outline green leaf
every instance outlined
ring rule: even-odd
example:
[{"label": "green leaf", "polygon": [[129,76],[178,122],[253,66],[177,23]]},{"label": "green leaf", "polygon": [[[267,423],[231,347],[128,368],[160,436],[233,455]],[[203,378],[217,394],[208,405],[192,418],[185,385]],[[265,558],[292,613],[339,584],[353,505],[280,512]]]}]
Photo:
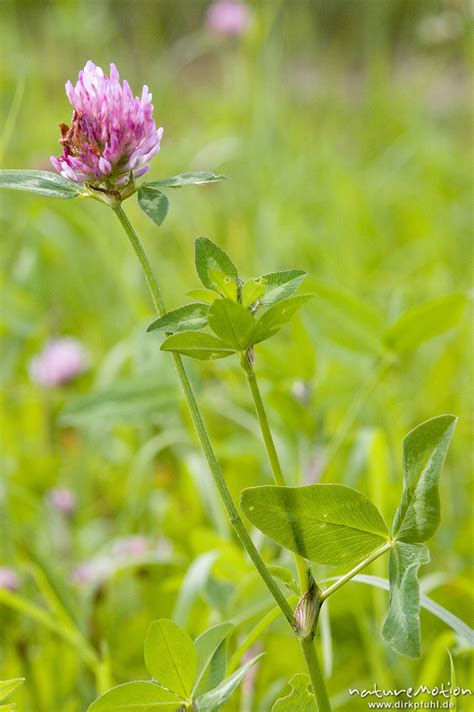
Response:
[{"label": "green leaf", "polygon": [[405,438],[403,444],[403,470],[404,488],[402,498],[394,519],[393,529],[394,535],[398,540],[410,543],[417,543],[425,541],[431,537],[439,525],[440,517],[440,506],[438,488],[439,478],[457,419],[454,415],[441,415],[425,422],[413,429]]},{"label": "green leaf", "polygon": [[136,681],[119,685],[106,692],[93,702],[88,708],[88,712],[141,712],[151,712],[155,710],[158,712],[174,712],[180,705],[181,700],[167,690],[163,689],[153,682],[143,681]]},{"label": "green leaf", "polygon": [[190,185],[199,185],[211,183],[219,181],[226,180],[226,176],[219,174],[215,174],[208,171],[196,171],[194,172],[187,172],[171,177],[149,182],[142,184],[147,187],[167,187],[178,188]]},{"label": "green leaf", "polygon": [[193,289],[186,292],[186,295],[191,297],[201,302],[204,302],[209,304],[213,302],[214,300],[218,298],[218,294],[214,290],[210,290],[203,288],[199,288],[197,289]]},{"label": "green leaf", "polygon": [[408,309],[385,333],[385,340],[388,346],[399,354],[402,354],[415,349],[425,342],[455,327],[461,319],[466,305],[466,297],[462,294],[452,294]]},{"label": "green leaf", "polygon": [[238,282],[235,278],[227,276],[221,271],[217,269],[210,269],[208,276],[213,283],[216,290],[220,296],[229,298],[234,301],[238,301]]},{"label": "green leaf", "polygon": [[65,199],[72,199],[82,194],[79,185],[69,181],[59,174],[47,171],[31,170],[0,170],[0,188],[4,188],[30,192],[44,196]]},{"label": "green leaf", "polygon": [[196,699],[198,712],[215,712],[223,706],[231,696],[247,672],[262,656],[262,653],[246,663],[230,676],[222,681],[217,687],[201,696]]},{"label": "green leaf", "polygon": [[197,673],[198,667],[197,653],[196,648],[190,636],[172,621],[167,619],[161,619],[151,623],[146,636],[144,650],[145,664],[150,675],[161,685],[174,692],[185,699],[189,699]]},{"label": "green leaf", "polygon": [[268,570],[273,577],[276,578],[288,587],[288,588],[296,593],[299,593],[298,585],[291,571],[283,567],[279,566],[267,566]]},{"label": "green leaf", "polygon": [[349,292],[327,282],[316,280],[311,280],[310,288],[314,294],[316,301],[315,317],[318,328],[330,339],[336,343],[352,351],[379,354],[385,350],[380,336],[383,328],[381,317],[373,308],[357,298]]},{"label": "green leaf", "polygon": [[[420,603],[421,607],[428,611],[442,621],[458,635],[465,640],[470,647],[474,647],[474,630],[467,625],[464,621],[426,595],[421,594],[420,599]],[[388,579],[381,577],[369,575],[359,574],[351,578],[351,583],[360,583],[368,585],[384,590],[389,591],[390,587]],[[328,580],[336,580],[340,577],[335,577]]]},{"label": "green leaf", "polygon": [[216,291],[220,291],[221,285],[211,271],[214,270],[232,279],[237,280],[238,276],[237,269],[227,254],[219,247],[206,237],[199,237],[195,242],[195,264],[197,273],[204,287]]},{"label": "green leaf", "polygon": [[288,270],[265,274],[259,278],[265,285],[265,289],[263,295],[259,300],[261,305],[265,307],[269,307],[281,300],[293,295],[299,288],[306,276],[306,272],[302,270]]},{"label": "green leaf", "polygon": [[260,300],[260,297],[264,294],[266,286],[264,278],[258,278],[249,280],[242,285],[242,305],[247,308],[256,302]]},{"label": "green leaf", "polygon": [[192,303],[168,312],[166,314],[155,321],[147,328],[147,332],[154,331],[168,332],[177,333],[185,331],[192,331],[202,329],[207,325],[208,321],[207,317],[209,308],[208,304],[202,303]]},{"label": "green leaf", "polygon": [[333,565],[357,563],[384,544],[388,538],[388,531],[377,509],[364,494],[344,485],[334,484],[316,484],[296,487],[263,486],[244,489],[241,498],[242,509],[252,524],[280,545],[316,563]]},{"label": "green leaf", "polygon": [[226,639],[230,632],[234,626],[230,623],[221,623],[212,627],[199,636],[195,641],[198,657],[198,671],[192,695],[197,696],[205,693],[214,688],[221,682],[225,675],[227,661],[226,660]]},{"label": "green leaf", "polygon": [[318,712],[318,709],[315,698],[310,689],[310,681],[308,675],[302,673],[298,673],[292,677],[289,683],[292,691],[286,696],[277,700],[272,708],[272,712]]},{"label": "green leaf", "polygon": [[417,575],[420,566],[429,563],[430,558],[428,549],[423,544],[408,544],[398,541],[391,551],[389,563],[390,598],[389,610],[383,626],[382,633],[383,639],[399,653],[411,657],[419,657],[421,652],[420,631],[420,593]]},{"label": "green leaf", "polygon": [[216,337],[208,334],[188,331],[168,337],[161,346],[161,350],[176,352],[200,360],[213,360],[227,357],[235,352],[235,350]]},{"label": "green leaf", "polygon": [[1,681],[0,682],[0,701],[5,699],[7,697],[25,682],[25,678],[17,678]]},{"label": "green leaf", "polygon": [[237,351],[245,351],[252,341],[252,335],[256,324],[255,320],[248,310],[239,303],[226,298],[215,300],[209,309],[209,325],[218,337]]},{"label": "green leaf", "polygon": [[167,197],[160,191],[142,185],[138,191],[138,202],[141,209],[156,225],[161,226],[167,215],[169,207],[169,202]]},{"label": "green leaf", "polygon": [[272,306],[267,310],[257,322],[252,337],[252,345],[270,338],[282,328],[289,323],[298,310],[302,307],[305,302],[313,297],[309,294],[303,294],[283,299]]}]

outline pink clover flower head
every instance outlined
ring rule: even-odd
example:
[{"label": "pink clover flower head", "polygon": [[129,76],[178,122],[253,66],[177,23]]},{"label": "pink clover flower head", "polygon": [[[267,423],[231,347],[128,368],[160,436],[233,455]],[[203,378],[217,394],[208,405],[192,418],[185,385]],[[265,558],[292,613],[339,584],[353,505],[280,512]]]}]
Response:
[{"label": "pink clover flower head", "polygon": [[238,0],[217,0],[208,8],[207,17],[207,27],[217,34],[224,36],[237,36],[243,34],[247,29],[250,23],[251,17],[251,10],[247,4]]},{"label": "pink clover flower head", "polygon": [[122,187],[148,170],[148,162],[159,150],[164,128],[157,129],[153,117],[152,96],[147,86],[143,87],[141,97],[135,97],[126,79],[121,85],[118,70],[114,64],[110,64],[110,76],[89,60],[80,72],[75,87],[69,80],[66,84],[66,94],[73,108],[71,127],[63,123],[59,124],[61,133],[60,143],[63,147],[63,155],[51,158],[52,164],[64,178],[77,183],[103,184],[104,188]]},{"label": "pink clover flower head", "polygon": [[51,489],[47,492],[46,499],[51,506],[64,516],[69,516],[73,514],[76,508],[76,499],[74,493],[66,487],[56,487]]},{"label": "pink clover flower head", "polygon": [[89,361],[88,356],[83,346],[76,339],[65,337],[50,341],[41,352],[32,358],[29,369],[31,379],[41,385],[50,388],[68,383],[87,370]]},{"label": "pink clover flower head", "polygon": [[5,589],[13,592],[18,590],[19,586],[19,579],[18,575],[14,569],[7,567],[0,567],[0,589]]}]

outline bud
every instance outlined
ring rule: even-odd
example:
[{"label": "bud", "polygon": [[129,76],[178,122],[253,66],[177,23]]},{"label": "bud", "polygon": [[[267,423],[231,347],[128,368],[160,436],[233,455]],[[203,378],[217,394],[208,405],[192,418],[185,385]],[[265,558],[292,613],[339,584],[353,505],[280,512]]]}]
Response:
[{"label": "bud", "polygon": [[320,607],[319,596],[319,590],[314,581],[309,590],[300,598],[294,614],[293,629],[298,637],[304,639],[313,637],[315,625],[318,615]]}]

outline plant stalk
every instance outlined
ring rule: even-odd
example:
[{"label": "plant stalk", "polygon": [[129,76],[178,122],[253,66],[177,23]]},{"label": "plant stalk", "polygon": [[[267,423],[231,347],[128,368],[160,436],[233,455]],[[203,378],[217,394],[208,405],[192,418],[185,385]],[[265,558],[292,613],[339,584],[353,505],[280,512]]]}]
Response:
[{"label": "plant stalk", "polygon": [[[247,354],[243,354],[241,364],[246,374],[249,386],[253,399],[263,438],[266,447],[276,486],[285,486],[285,480],[269,424],[266,412],[254,370]],[[331,708],[325,683],[313,638],[317,627],[317,617],[312,634],[307,638],[300,640],[301,647],[305,660],[319,712],[330,712]],[[298,573],[301,595],[304,596],[308,592],[310,585],[307,565],[303,557],[295,553],[294,557]],[[318,606],[322,605],[318,594]]]},{"label": "plant stalk", "polygon": [[325,683],[313,638],[310,637],[300,641],[301,648],[303,653],[314,693],[317,702],[318,712],[331,712],[331,707]]},{"label": "plant stalk", "polygon": [[249,365],[244,368],[251,393],[253,398],[254,404],[271,467],[275,484],[279,486],[285,486],[286,484],[279,459],[276,449],[261,395],[254,371],[252,367]]},{"label": "plant stalk", "polygon": [[[263,438],[268,455],[272,471],[275,484],[279,486],[285,486],[286,484],[266,413],[254,370],[252,366],[245,355],[241,359],[242,366],[245,372],[254,403]],[[295,553],[295,561],[298,573],[301,595],[302,595],[308,590],[309,584],[307,566],[303,558]]]},{"label": "plant stalk", "polygon": [[321,592],[320,597],[321,603],[336,591],[356,575],[370,564],[392,548],[395,541],[389,540],[358,564],[351,570],[340,578],[333,584]]},{"label": "plant stalk", "polygon": [[[179,354],[171,353],[179,383],[183,392],[201,446],[207,461],[231,523],[238,537],[266,586],[291,626],[293,621],[293,613],[292,609],[275,580],[271,575],[255,546],[244,524],[230,493],[216,457],[191,385],[181,358]],[[163,316],[166,312],[166,308],[160,288],[139,238],[120,204],[113,208],[133,248],[143,270],[148,287],[156,310],[159,316]]]}]

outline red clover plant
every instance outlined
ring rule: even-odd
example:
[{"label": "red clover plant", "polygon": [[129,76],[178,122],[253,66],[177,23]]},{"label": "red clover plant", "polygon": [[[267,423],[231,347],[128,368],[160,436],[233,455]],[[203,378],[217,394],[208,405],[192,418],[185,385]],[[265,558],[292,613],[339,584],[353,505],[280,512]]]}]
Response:
[{"label": "red clover plant", "polygon": [[[301,269],[275,272],[244,280],[228,255],[208,238],[199,237],[195,244],[195,266],[203,287],[190,293],[197,299],[168,313],[160,287],[140,241],[123,208],[123,202],[137,192],[140,207],[157,226],[164,223],[169,201],[161,189],[215,182],[224,177],[207,172],[194,172],[136,185],[136,180],[148,170],[148,162],[159,150],[164,129],[155,127],[151,95],[145,85],[140,98],[134,96],[126,80],[121,85],[116,67],[111,63],[109,77],[89,60],[74,86],[68,81],[65,91],[74,109],[70,126],[60,123],[62,155],[51,160],[58,172],[11,170],[0,171],[0,186],[68,200],[80,196],[99,200],[113,209],[140,263],[158,316],[147,330],[165,336],[160,348],[170,353],[198,437],[234,531],[281,612],[299,640],[309,676],[295,675],[290,695],[275,702],[275,710],[330,710],[330,703],[314,644],[320,610],[325,600],[377,558],[389,552],[390,605],[381,635],[398,653],[415,657],[420,655],[420,596],[417,574],[419,567],[429,561],[429,552],[424,543],[436,532],[440,518],[438,480],[457,418],[443,414],[420,425],[409,433],[403,443],[403,493],[391,532],[374,504],[362,493],[340,483],[287,487],[254,369],[259,345],[283,329],[313,295],[298,292],[306,275]],[[171,620],[161,619],[151,623],[145,642],[145,663],[153,681],[128,682],[106,692],[90,705],[90,712],[151,709],[170,710],[219,710],[260,655],[228,670],[224,648],[233,626],[225,621],[203,632],[195,641]],[[237,356],[250,390],[273,474],[275,485],[250,487],[241,492],[240,511],[229,492],[181,357],[208,360]],[[254,544],[240,513],[265,535],[294,554],[298,584],[287,569],[267,566]],[[312,564],[345,565],[349,571],[326,588],[319,588],[310,568]],[[252,643],[250,638],[238,650],[241,658]]]}]

